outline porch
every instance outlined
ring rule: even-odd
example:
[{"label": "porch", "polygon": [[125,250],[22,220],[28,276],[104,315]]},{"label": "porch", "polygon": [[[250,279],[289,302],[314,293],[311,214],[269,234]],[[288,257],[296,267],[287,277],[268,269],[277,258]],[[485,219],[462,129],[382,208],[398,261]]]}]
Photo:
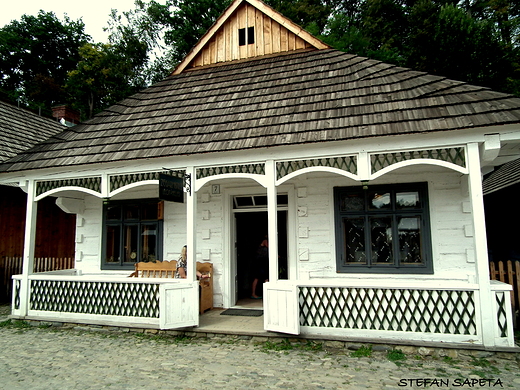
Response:
[{"label": "porch", "polygon": [[[134,328],[215,334],[275,337],[294,337],[352,342],[431,346],[516,351],[511,318],[510,285],[495,281],[491,283],[493,322],[488,324],[480,317],[478,284],[442,284],[436,282],[424,282],[419,285],[399,285],[392,281],[367,283],[367,281],[307,280],[271,282],[264,284],[263,317],[222,316],[217,308],[199,317],[198,310],[198,284],[190,281],[147,278],[134,279],[121,275],[99,275],[77,274],[75,269],[28,275],[27,280],[21,275],[13,276],[12,318],[48,322],[74,323],[123,328]],[[27,300],[20,297],[24,294],[28,294]]]}]

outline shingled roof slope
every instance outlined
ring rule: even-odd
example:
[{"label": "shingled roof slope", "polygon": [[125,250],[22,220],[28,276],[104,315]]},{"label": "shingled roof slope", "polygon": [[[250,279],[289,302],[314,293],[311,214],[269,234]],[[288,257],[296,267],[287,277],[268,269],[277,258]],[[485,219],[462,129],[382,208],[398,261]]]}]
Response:
[{"label": "shingled roof slope", "polygon": [[173,75],[109,108],[89,121],[56,136],[11,160],[6,168],[11,171],[196,154],[264,148],[281,145],[296,145],[381,136],[455,130],[498,125],[520,123],[520,99],[484,88],[395,66],[334,50],[318,50],[224,64]]},{"label": "shingled roof slope", "polygon": [[483,182],[483,192],[485,196],[496,191],[501,190],[512,185],[520,183],[520,158],[510,162],[503,165],[490,174]]},{"label": "shingled roof slope", "polygon": [[59,133],[67,128],[54,120],[39,116],[25,109],[22,109],[8,103],[0,101],[0,162],[5,161],[29,149],[39,142],[47,139],[54,135]]}]

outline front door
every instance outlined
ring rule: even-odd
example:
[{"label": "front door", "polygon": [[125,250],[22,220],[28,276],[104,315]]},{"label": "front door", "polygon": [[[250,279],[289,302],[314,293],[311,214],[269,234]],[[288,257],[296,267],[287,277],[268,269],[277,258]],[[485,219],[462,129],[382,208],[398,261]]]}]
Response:
[{"label": "front door", "polygon": [[[262,241],[267,237],[268,225],[268,213],[265,211],[246,211],[235,213],[236,241],[236,289],[237,300],[249,299],[253,293],[252,288],[252,284],[255,277],[254,273],[255,269],[255,257],[256,251]],[[287,211],[278,211],[278,242],[279,264],[279,279],[287,279]],[[256,295],[261,296],[263,289],[263,281],[259,281],[256,287]]]}]

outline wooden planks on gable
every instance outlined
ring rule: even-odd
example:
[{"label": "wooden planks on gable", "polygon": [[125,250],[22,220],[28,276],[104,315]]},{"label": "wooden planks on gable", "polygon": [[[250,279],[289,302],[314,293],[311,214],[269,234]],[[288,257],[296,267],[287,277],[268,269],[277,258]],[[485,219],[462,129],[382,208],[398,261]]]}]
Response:
[{"label": "wooden planks on gable", "polygon": [[[312,48],[314,47],[255,7],[245,3],[235,11],[224,24],[191,62],[190,67],[196,67],[272,54]],[[247,37],[249,27],[254,30],[254,42],[247,41],[245,45],[240,45],[239,38],[239,29],[244,29]]]}]

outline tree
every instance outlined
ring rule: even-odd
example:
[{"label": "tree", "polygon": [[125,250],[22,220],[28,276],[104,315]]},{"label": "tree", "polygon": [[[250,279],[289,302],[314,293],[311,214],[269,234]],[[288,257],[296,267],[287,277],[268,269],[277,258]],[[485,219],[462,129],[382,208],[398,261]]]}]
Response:
[{"label": "tree", "polygon": [[505,74],[510,74],[511,70],[505,47],[501,41],[495,24],[490,19],[477,20],[468,12],[461,8],[451,4],[440,5],[431,0],[421,0],[415,4],[410,13],[410,26],[408,64],[412,68],[500,90],[506,90],[506,79]]},{"label": "tree", "polygon": [[71,97],[71,105],[82,113],[82,118],[90,118],[96,113],[147,86],[141,74],[146,58],[146,44],[135,41],[136,36],[125,36],[118,44],[95,44],[87,43],[79,49],[80,60],[75,69],[69,72],[66,88]]},{"label": "tree", "polygon": [[292,1],[282,0],[265,0],[265,2],[273,8],[305,29],[311,30],[313,34],[318,35],[322,34],[335,5],[335,2],[331,1],[311,0],[296,0]]},{"label": "tree", "polygon": [[368,56],[382,61],[394,63],[401,65],[405,64],[404,53],[404,44],[408,30],[408,24],[406,19],[405,8],[400,0],[366,0],[361,9],[361,30],[365,38],[369,40],[368,49]]},{"label": "tree", "polygon": [[27,106],[34,109],[40,108],[46,113],[50,113],[51,106],[66,102],[66,94],[63,87],[67,78],[67,73],[75,67],[79,59],[78,48],[92,38],[84,32],[84,24],[82,20],[72,21],[65,15],[63,22],[58,19],[54,13],[41,11],[35,16],[23,15],[20,21],[14,21],[0,29],[0,90],[3,96],[14,103],[18,101]]}]

